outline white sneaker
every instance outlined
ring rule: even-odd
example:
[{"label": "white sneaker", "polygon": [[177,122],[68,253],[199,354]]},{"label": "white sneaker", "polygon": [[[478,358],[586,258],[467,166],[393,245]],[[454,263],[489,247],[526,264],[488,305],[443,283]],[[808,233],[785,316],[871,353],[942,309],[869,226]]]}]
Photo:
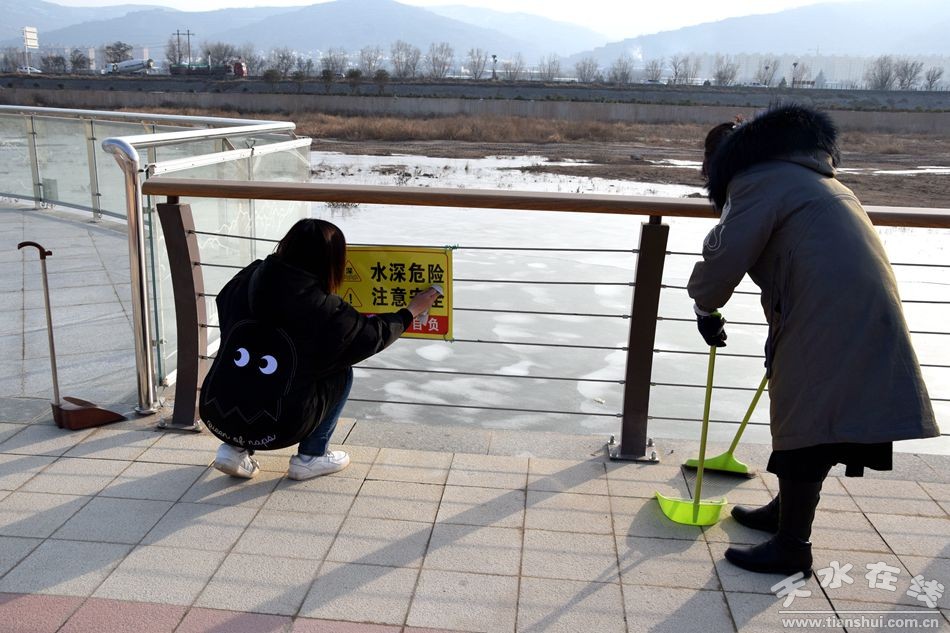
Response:
[{"label": "white sneaker", "polygon": [[239,449],[227,444],[222,444],[218,449],[213,466],[220,471],[232,476],[249,479],[254,477],[259,470],[259,465],[257,461],[252,458],[248,451]]},{"label": "white sneaker", "polygon": [[324,455],[316,456],[297,454],[291,457],[288,473],[288,478],[295,480],[304,480],[340,471],[348,466],[350,459],[348,453],[341,451],[333,451],[328,449]]}]

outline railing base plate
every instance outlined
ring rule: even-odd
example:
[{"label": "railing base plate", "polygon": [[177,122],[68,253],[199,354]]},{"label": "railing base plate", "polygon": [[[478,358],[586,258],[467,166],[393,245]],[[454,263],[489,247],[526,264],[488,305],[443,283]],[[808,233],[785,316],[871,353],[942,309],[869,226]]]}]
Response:
[{"label": "railing base plate", "polygon": [[608,459],[615,461],[627,461],[647,463],[660,463],[659,454],[652,438],[649,439],[645,449],[641,454],[625,454],[620,444],[615,443],[615,439],[612,435],[605,447]]},{"label": "railing base plate", "polygon": [[169,419],[161,419],[156,426],[156,430],[161,431],[183,432],[194,433],[201,433],[202,429],[196,421],[189,425],[183,425],[175,424]]}]

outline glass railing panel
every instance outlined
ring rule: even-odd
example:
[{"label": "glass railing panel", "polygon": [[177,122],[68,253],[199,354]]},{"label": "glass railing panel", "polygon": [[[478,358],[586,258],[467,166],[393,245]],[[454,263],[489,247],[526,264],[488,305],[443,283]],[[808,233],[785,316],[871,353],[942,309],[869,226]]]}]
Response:
[{"label": "glass railing panel", "polygon": [[86,121],[76,119],[36,117],[34,127],[36,134],[36,153],[43,198],[50,203],[90,210],[94,209],[94,192],[91,186],[87,125]]},{"label": "glass railing panel", "polygon": [[95,120],[93,124],[95,140],[96,167],[100,197],[100,207],[103,214],[125,219],[127,214],[125,180],[124,176],[113,155],[104,151],[101,146],[102,141],[108,138],[142,134],[147,132],[141,124]]},{"label": "glass railing panel", "polygon": [[27,118],[19,115],[0,115],[0,195],[6,195],[11,197],[34,198],[34,193],[28,138]]}]

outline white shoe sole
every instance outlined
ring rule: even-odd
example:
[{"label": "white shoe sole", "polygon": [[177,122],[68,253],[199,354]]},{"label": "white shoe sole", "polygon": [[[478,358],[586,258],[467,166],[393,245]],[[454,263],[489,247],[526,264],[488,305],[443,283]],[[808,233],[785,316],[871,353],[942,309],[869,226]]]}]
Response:
[{"label": "white shoe sole", "polygon": [[318,469],[296,469],[292,467],[288,470],[288,478],[297,481],[302,481],[338,472],[346,468],[349,464],[349,459],[345,463],[323,466]]},{"label": "white shoe sole", "polygon": [[249,472],[241,468],[239,464],[215,460],[212,467],[228,475],[241,478],[250,479],[254,477],[259,469]]}]

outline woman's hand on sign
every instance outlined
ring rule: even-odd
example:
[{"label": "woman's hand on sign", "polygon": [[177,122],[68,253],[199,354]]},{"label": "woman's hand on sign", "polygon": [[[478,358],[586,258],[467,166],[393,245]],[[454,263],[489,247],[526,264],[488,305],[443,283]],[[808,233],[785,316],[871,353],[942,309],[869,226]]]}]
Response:
[{"label": "woman's hand on sign", "polygon": [[428,311],[429,309],[442,294],[441,289],[435,287],[431,287],[426,290],[419,293],[412,299],[407,307],[412,314],[413,318],[417,318]]}]

